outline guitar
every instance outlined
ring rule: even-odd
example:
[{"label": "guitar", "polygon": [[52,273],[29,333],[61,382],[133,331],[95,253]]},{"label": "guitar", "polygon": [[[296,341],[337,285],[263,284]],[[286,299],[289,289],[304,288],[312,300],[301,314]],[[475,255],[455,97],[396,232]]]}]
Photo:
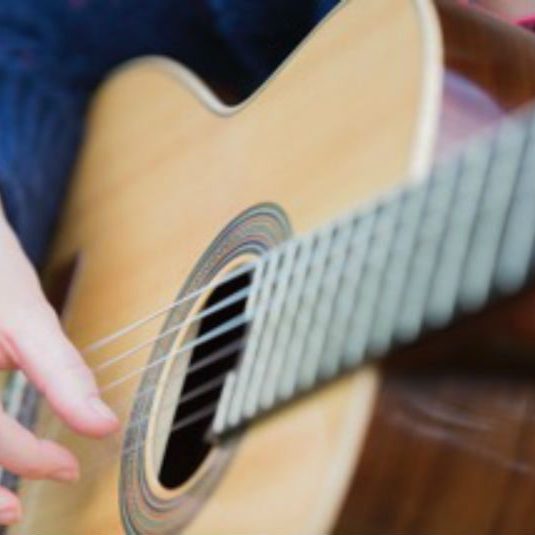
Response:
[{"label": "guitar", "polygon": [[[535,46],[530,34],[444,2],[437,6],[426,0],[351,0],[340,5],[256,94],[239,106],[225,106],[193,74],[170,60],[148,57],[119,70],[97,94],[89,120],[87,137],[44,280],[57,290],[64,325],[96,374],[104,397],[123,422],[120,434],[98,442],[74,436],[18,376],[5,399],[10,410],[41,436],[64,442],[80,459],[83,476],[77,485],[12,480],[6,473],[3,482],[18,486],[26,514],[21,524],[8,530],[8,535],[367,533],[486,533],[534,527],[529,491],[533,483],[530,405],[535,399],[525,370],[520,377],[496,373],[495,354],[475,365],[472,347],[452,362],[418,344],[421,338],[447,336],[447,327],[518,293],[530,283],[534,220],[532,114],[504,122],[446,163],[433,165],[436,156],[453,150],[443,136],[449,107],[464,100],[466,92],[442,100],[445,74],[469,81],[492,105],[473,123],[490,125],[533,96]],[[476,49],[482,61],[472,61],[467,51]]]}]

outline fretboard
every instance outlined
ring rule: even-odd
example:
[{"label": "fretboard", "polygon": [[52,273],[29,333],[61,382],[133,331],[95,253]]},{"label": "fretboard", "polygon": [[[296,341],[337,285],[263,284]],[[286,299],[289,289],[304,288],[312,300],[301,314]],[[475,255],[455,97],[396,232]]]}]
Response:
[{"label": "fretboard", "polygon": [[493,135],[478,141],[448,164],[437,166],[426,181],[400,189],[367,208],[336,221],[310,234],[285,243],[261,259],[256,270],[248,309],[251,319],[246,347],[238,367],[228,375],[212,428],[213,437],[223,435],[362,364],[389,354],[393,348],[415,341],[423,332],[444,327],[460,316],[480,310],[491,301],[516,293],[528,283],[532,271],[535,230],[535,147],[533,131],[534,120],[532,114],[503,124]]}]

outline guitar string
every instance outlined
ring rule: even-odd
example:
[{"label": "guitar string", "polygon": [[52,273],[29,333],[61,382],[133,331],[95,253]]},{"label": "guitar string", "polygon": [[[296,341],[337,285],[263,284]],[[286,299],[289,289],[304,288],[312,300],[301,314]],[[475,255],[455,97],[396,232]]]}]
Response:
[{"label": "guitar string", "polygon": [[127,381],[151,369],[183,354],[189,352],[206,343],[214,340],[220,336],[227,334],[240,327],[245,326],[250,319],[245,314],[241,314],[217,327],[212,329],[205,334],[181,346],[175,351],[165,354],[146,365],[134,369],[101,387],[100,393],[105,394],[119,387]]},{"label": "guitar string", "polygon": [[[275,251],[275,248],[256,261],[246,265],[232,272],[229,276],[206,285],[187,295],[170,305],[86,347],[83,351],[84,356],[95,352],[165,313],[184,304],[190,300],[201,295],[207,289],[216,288],[256,268],[260,261],[265,261],[267,256]],[[172,353],[163,356],[143,367],[135,369],[102,387],[101,393],[107,393],[129,380],[156,366],[162,366],[168,361],[177,356],[246,324],[248,320],[243,314],[207,332],[202,339],[198,339]],[[130,349],[92,368],[97,373],[130,356],[154,342],[161,340],[184,327],[221,310],[249,296],[252,288],[248,287],[234,293],[215,305],[169,329],[156,337]],[[186,373],[186,377],[200,369],[218,360],[229,357],[244,346],[244,338],[226,345],[210,354],[201,361],[193,365]],[[176,422],[168,432],[170,435],[186,426],[191,425],[214,410],[217,406],[217,401]],[[124,399],[121,404],[127,408],[131,407],[142,397],[149,395],[160,387],[157,385],[134,395],[134,399]],[[137,421],[128,423],[128,428],[141,425],[149,418],[145,418]],[[188,394],[183,402],[191,401],[194,397]],[[117,411],[118,407],[109,402],[110,407]],[[273,282],[276,284],[280,278],[276,278]],[[312,260],[310,267],[314,265]],[[228,371],[223,375],[226,377]]]},{"label": "guitar string", "polygon": [[[211,415],[215,414],[219,401],[205,405],[191,414],[179,419],[168,429],[164,429],[157,435],[153,437],[143,436],[133,444],[125,449],[121,439],[117,445],[118,450],[108,457],[118,457],[121,459],[131,454],[144,447],[150,437],[153,441],[166,434],[170,436],[182,429],[194,424]],[[160,408],[160,410],[166,410],[174,405],[177,411],[179,407],[188,402],[203,395],[209,387],[216,388],[213,379],[209,381],[210,385],[206,384],[185,395],[183,399]],[[142,425],[150,419],[152,415],[149,415],[127,423],[126,432]],[[135,404],[136,400],[139,400],[141,396],[149,395],[160,387],[156,386],[140,393],[136,395],[133,401],[127,399],[127,409]],[[160,361],[153,362],[152,365],[163,365],[169,358],[165,358]],[[232,370],[229,370],[216,380],[223,382],[227,374]],[[196,370],[192,369],[186,373],[186,377]],[[236,349],[233,347],[229,355],[234,354]],[[137,373],[142,373],[144,369],[140,369]],[[243,339],[241,339],[239,344],[243,344]],[[227,346],[218,350],[219,351],[224,350]]]},{"label": "guitar string", "polygon": [[199,297],[205,292],[212,289],[216,289],[222,286],[244,274],[255,269],[260,259],[266,258],[263,256],[258,260],[250,262],[241,267],[234,270],[228,275],[220,279],[216,279],[169,304],[133,322],[128,324],[96,341],[89,344],[79,351],[84,356],[88,356],[99,351],[105,347],[115,342],[126,335],[131,333],[141,327],[165,314],[170,312],[194,299]]},{"label": "guitar string", "polygon": [[[226,345],[211,353],[198,362],[193,364],[186,372],[184,376],[184,380],[198,371],[232,356],[237,352],[244,348],[245,344],[245,337],[242,338]],[[126,407],[128,409],[141,400],[149,396],[159,388],[159,385],[148,387],[136,393],[133,399],[124,399],[117,403],[109,403],[116,414],[120,414],[120,411]],[[165,362],[159,362],[154,367],[164,366]]]},{"label": "guitar string", "polygon": [[95,366],[90,368],[95,374],[99,374],[111,366],[117,363],[125,360],[131,357],[150,345],[163,340],[172,334],[176,333],[183,328],[193,324],[200,320],[205,319],[246,298],[250,295],[250,288],[247,287],[232,294],[213,305],[175,325],[154,337],[148,339],[134,346]]}]

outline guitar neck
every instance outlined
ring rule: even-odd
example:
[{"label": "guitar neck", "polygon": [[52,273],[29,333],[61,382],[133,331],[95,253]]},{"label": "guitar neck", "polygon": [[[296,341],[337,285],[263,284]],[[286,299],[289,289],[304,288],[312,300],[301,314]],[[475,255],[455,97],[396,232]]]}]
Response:
[{"label": "guitar neck", "polygon": [[359,211],[305,236],[289,241],[262,258],[256,271],[248,308],[251,320],[247,344],[239,367],[228,376],[212,429],[213,436],[223,435],[331,379],[373,359],[386,356],[393,348],[415,341],[424,331],[443,328],[460,315],[476,312],[493,300],[516,293],[527,284],[532,271],[535,230],[535,149],[533,139],[534,120],[532,114],[502,124],[492,135],[475,143],[448,164],[436,166],[426,181],[400,189],[363,212]]}]

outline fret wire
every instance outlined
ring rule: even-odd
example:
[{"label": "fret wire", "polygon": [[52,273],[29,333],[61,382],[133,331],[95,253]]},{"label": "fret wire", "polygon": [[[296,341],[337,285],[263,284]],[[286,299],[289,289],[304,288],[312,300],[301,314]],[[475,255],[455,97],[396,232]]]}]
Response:
[{"label": "fret wire", "polygon": [[312,252],[312,236],[299,244],[299,249],[296,260],[296,265],[293,276],[293,281],[290,287],[284,310],[281,316],[280,330],[277,342],[274,350],[274,362],[284,362],[284,366],[281,365],[274,380],[277,386],[276,391],[273,395],[278,400],[280,396],[280,391],[284,386],[284,379],[290,375],[294,367],[295,360],[289,352],[288,348],[299,314],[306,276]]},{"label": "fret wire", "polygon": [[391,262],[395,267],[391,272],[386,274],[382,296],[379,300],[378,309],[375,315],[375,320],[370,337],[369,346],[369,354],[380,354],[390,347],[394,334],[396,318],[401,311],[399,309],[408,272],[420,223],[429,191],[429,187],[420,187],[407,190],[402,200],[402,212],[393,247]]},{"label": "fret wire", "polygon": [[[253,345],[255,333],[261,330],[263,314],[266,310],[257,304],[261,301],[261,295],[268,290],[262,284],[264,274],[272,257],[268,255],[265,260],[259,265],[255,273],[255,278],[256,290],[253,295],[255,303],[254,308],[255,311],[249,332],[249,342],[246,344],[245,351],[241,358],[241,363],[238,369],[234,390],[228,403],[228,421],[233,425],[237,425],[240,418],[242,403],[251,369],[254,365],[254,347]],[[246,307],[247,315],[253,309],[250,307]]]},{"label": "fret wire", "polygon": [[322,351],[328,358],[323,359],[319,372],[320,381],[326,380],[334,376],[340,370],[343,353],[343,345],[351,317],[351,312],[354,308],[356,296],[363,272],[365,260],[367,256],[377,218],[377,208],[375,207],[362,217],[356,219],[352,226],[353,233],[346,267],[341,279],[340,288],[334,306],[333,316],[337,318],[333,328],[329,329]]},{"label": "fret wire", "polygon": [[318,379],[322,361],[329,358],[329,354],[322,351],[329,329],[334,321],[333,310],[337,293],[344,270],[346,260],[350,247],[353,228],[353,218],[343,221],[336,227],[332,245],[331,260],[327,265],[327,269],[318,296],[318,305],[312,320],[313,325],[305,343],[304,353],[307,357],[307,365],[303,372],[301,387],[306,390],[311,387]]},{"label": "fret wire", "polygon": [[477,208],[483,189],[484,181],[486,177],[491,160],[491,150],[496,144],[484,144],[475,146],[465,153],[462,161],[461,174],[446,229],[430,287],[430,293],[424,311],[428,325],[434,328],[440,328],[449,322],[454,313],[464,260],[466,256],[471,238],[471,233],[477,212]]},{"label": "fret wire", "polygon": [[303,370],[303,366],[306,360],[306,356],[304,352],[308,332],[310,332],[311,323],[318,297],[320,285],[325,271],[332,242],[331,238],[333,231],[332,224],[322,228],[317,240],[315,253],[304,284],[301,300],[301,309],[297,319],[288,350],[288,354],[292,355],[293,366],[289,373],[285,374],[287,378],[286,383],[287,393],[292,397],[298,388]]},{"label": "fret wire", "polygon": [[296,337],[300,342],[297,351],[299,355],[298,359],[299,363],[298,369],[293,381],[293,388],[299,391],[306,390],[305,377],[309,372],[308,368],[311,364],[311,355],[307,350],[308,343],[310,334],[315,328],[314,322],[316,313],[321,302],[322,288],[333,253],[334,239],[337,229],[333,224],[324,230],[324,236],[322,245],[318,252],[319,261],[317,270],[309,282],[309,290],[312,297],[311,305],[307,314],[307,324],[302,323],[303,329]]},{"label": "fret wire", "polygon": [[311,268],[311,260],[314,255],[314,247],[317,242],[316,238],[309,241],[310,246],[307,259],[306,265],[302,265],[301,274],[301,279],[296,291],[295,296],[294,317],[291,323],[291,334],[288,340],[288,345],[284,349],[286,356],[286,361],[285,372],[281,379],[278,391],[278,399],[289,399],[294,393],[293,387],[299,368],[299,359],[300,355],[296,348],[296,344],[301,343],[296,338],[296,333],[301,331],[300,325],[304,322],[305,319],[301,312],[306,305],[307,295],[307,282],[308,284]]},{"label": "fret wire", "polygon": [[258,409],[260,393],[266,380],[266,376],[270,373],[270,369],[273,365],[271,348],[274,334],[277,327],[281,309],[284,303],[284,297],[287,290],[288,280],[295,255],[295,242],[290,247],[286,247],[283,255],[279,262],[280,266],[277,275],[277,280],[272,297],[270,306],[263,327],[261,336],[255,358],[259,364],[255,378],[255,382],[251,384],[248,396],[245,401],[245,415],[254,414]]},{"label": "fret wire", "polygon": [[500,244],[503,236],[507,214],[510,206],[513,201],[513,196],[520,173],[520,163],[522,156],[525,156],[528,145],[528,141],[525,130],[520,128],[515,124],[506,124],[497,137],[495,158],[489,172],[474,231],[474,234],[464,269],[460,292],[459,305],[463,311],[469,312],[478,308],[488,299],[492,284],[492,279]]},{"label": "fret wire", "polygon": [[408,272],[409,276],[400,303],[398,324],[395,329],[395,340],[404,343],[412,342],[420,331],[423,321],[423,312],[432,274],[440,248],[441,241],[445,228],[458,179],[460,162],[456,162],[454,166],[443,167],[436,169],[430,180],[426,206],[423,213],[422,223],[415,241],[415,247]]},{"label": "fret wire", "polygon": [[524,283],[529,271],[533,244],[535,223],[534,210],[535,203],[534,198],[535,182],[533,175],[535,167],[534,132],[534,125],[533,120],[530,125],[529,136],[529,148],[522,164],[521,175],[513,196],[513,203],[507,217],[505,229],[497,266],[496,283],[498,290],[505,294],[509,294],[519,289]]},{"label": "fret wire", "polygon": [[263,350],[267,352],[270,357],[270,364],[265,373],[264,379],[258,396],[257,403],[261,408],[265,409],[271,406],[274,401],[274,390],[278,376],[284,363],[284,354],[275,350],[277,340],[280,335],[282,324],[284,320],[284,310],[287,302],[286,297],[293,281],[292,274],[295,265],[298,248],[298,241],[295,241],[287,251],[283,269],[281,271],[281,279],[277,293],[277,303],[270,312],[270,318],[269,339],[264,341]]},{"label": "fret wire", "polygon": [[253,347],[252,352],[254,356],[254,361],[252,366],[248,383],[245,390],[241,407],[242,416],[249,417],[253,414],[247,414],[247,408],[250,404],[260,383],[267,361],[268,355],[259,355],[259,351],[266,332],[265,328],[267,319],[272,306],[274,294],[277,288],[278,267],[281,263],[281,259],[283,254],[280,248],[274,252],[274,254],[267,271],[263,284],[265,290],[259,303],[262,308],[262,319],[261,328],[251,336],[251,340]]},{"label": "fret wire", "polygon": [[355,310],[350,321],[346,340],[343,351],[343,363],[345,368],[349,368],[364,358],[374,313],[377,303],[377,299],[381,290],[380,286],[390,252],[392,241],[399,215],[399,202],[395,202],[399,197],[395,201],[384,205],[381,210],[377,220],[374,238],[375,243],[365,261],[364,274],[361,283],[361,287],[355,303]]}]

